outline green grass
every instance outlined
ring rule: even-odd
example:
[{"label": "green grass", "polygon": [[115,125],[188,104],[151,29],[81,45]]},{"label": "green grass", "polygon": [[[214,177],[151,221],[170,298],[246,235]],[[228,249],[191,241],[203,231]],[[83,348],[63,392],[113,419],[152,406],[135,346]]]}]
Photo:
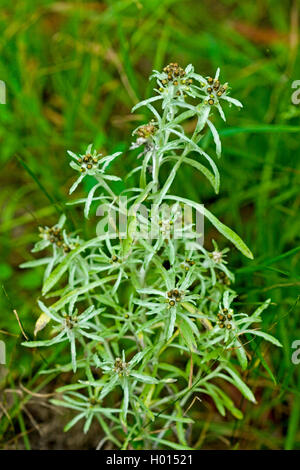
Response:
[{"label": "green grass", "polygon": [[[65,150],[83,151],[90,142],[110,153],[126,150],[114,173],[124,177],[134,158],[127,151],[131,131],[144,116],[130,116],[130,109],[139,100],[149,96],[152,87],[145,79],[153,68],[158,68],[175,59],[184,66],[191,62],[204,75],[214,74],[217,65],[221,67],[221,79],[230,82],[235,96],[244,103],[243,111],[232,109],[228,116],[230,126],[217,122],[222,131],[223,155],[218,165],[223,179],[218,199],[204,179],[190,169],[182,169],[176,181],[177,193],[203,203],[243,238],[254,254],[254,261],[247,261],[232,247],[231,262],[236,268],[240,304],[254,305],[267,297],[272,297],[272,305],[264,315],[264,329],[277,337],[284,346],[282,350],[264,345],[261,357],[257,356],[258,339],[249,344],[252,363],[248,376],[258,401],[257,405],[243,403],[244,420],[221,419],[210,403],[196,401],[191,409],[198,420],[193,432],[199,448],[300,449],[300,367],[291,364],[292,342],[300,337],[299,308],[300,304],[299,197],[300,170],[299,155],[300,107],[291,104],[292,82],[300,77],[297,19],[297,1],[285,2],[266,0],[259,2],[225,0],[214,2],[167,0],[113,0],[101,2],[63,2],[26,0],[9,6],[7,2],[1,1],[0,38],[0,77],[7,85],[7,105],[0,105],[1,220],[0,233],[1,255],[0,340],[7,342],[7,376],[0,380],[1,405],[0,445],[5,448],[14,436],[23,435],[14,442],[18,447],[31,448],[31,425],[25,410],[31,396],[21,386],[34,393],[42,391],[52,377],[37,374],[47,365],[54,364],[61,351],[34,353],[21,347],[22,336],[13,309],[17,311],[26,334],[32,338],[34,324],[38,316],[36,301],[40,290],[41,272],[34,274],[18,269],[19,263],[32,258],[30,251],[38,225],[54,223],[62,210],[68,212],[70,223],[78,228],[78,212],[71,206],[65,206],[71,174]],[[91,233],[95,219],[80,227],[84,233]],[[211,226],[206,225],[206,240],[217,236]],[[6,389],[16,389],[13,399]],[[208,138],[206,144],[212,146],[212,139]],[[238,405],[239,396],[233,398]]]}]

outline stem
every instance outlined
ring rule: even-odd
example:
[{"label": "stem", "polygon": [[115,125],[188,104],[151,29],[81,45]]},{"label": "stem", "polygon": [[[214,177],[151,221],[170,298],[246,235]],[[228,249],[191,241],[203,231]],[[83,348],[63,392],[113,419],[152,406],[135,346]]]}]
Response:
[{"label": "stem", "polygon": [[[162,201],[167,193],[175,178],[178,170],[183,161],[185,156],[192,150],[192,148],[191,144],[187,144],[184,150],[176,163],[173,167],[172,170],[163,187],[156,202],[157,205],[160,205]],[[196,144],[199,133],[204,126],[207,120],[207,118],[202,121],[201,120],[201,115],[200,113],[198,120],[198,122],[191,138],[191,140]]]}]

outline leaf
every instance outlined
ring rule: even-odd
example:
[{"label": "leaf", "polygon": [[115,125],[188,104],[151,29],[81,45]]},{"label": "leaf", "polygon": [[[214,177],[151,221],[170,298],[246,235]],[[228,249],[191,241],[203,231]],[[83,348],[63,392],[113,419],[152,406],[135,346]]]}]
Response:
[{"label": "leaf", "polygon": [[[226,366],[228,367],[224,367],[224,368],[231,376],[233,380],[229,380],[229,381],[235,385],[246,398],[250,401],[254,403],[256,403],[256,401],[255,397],[253,393],[250,389],[243,381],[238,374],[233,368],[232,366]],[[228,380],[228,375],[227,377],[222,374],[219,375],[221,376],[227,380]]]},{"label": "leaf", "polygon": [[147,198],[149,193],[155,185],[155,181],[151,181],[141,193],[134,202],[131,206],[128,213],[127,230],[127,237],[122,240],[122,247],[123,255],[126,256],[129,252],[131,248],[134,241],[134,238],[136,234],[136,212],[143,201]]},{"label": "leaf", "polygon": [[62,318],[54,311],[53,311],[52,307],[49,308],[45,306],[43,302],[39,300],[38,299],[38,304],[41,310],[49,317],[55,321],[59,323],[62,323]]},{"label": "leaf", "polygon": [[118,382],[119,378],[117,375],[115,375],[106,383],[101,391],[99,399],[102,400],[110,391],[114,389]]},{"label": "leaf", "polygon": [[73,184],[70,189],[69,192],[69,194],[72,194],[83,179],[86,175],[85,174],[81,174]]},{"label": "leaf", "polygon": [[232,413],[232,415],[238,419],[242,419],[243,418],[243,414],[240,410],[236,408],[232,400],[226,395],[224,391],[215,385],[213,384],[206,384],[206,387],[212,388],[216,393],[216,395],[220,396],[222,400],[222,404]]},{"label": "leaf", "polygon": [[188,199],[176,196],[170,195],[166,195],[164,198],[178,201],[191,206],[201,213],[203,213],[210,221],[219,231],[221,233],[228,239],[248,258],[253,259],[253,254],[247,246],[235,232],[231,229],[218,220],[213,214],[200,204]]},{"label": "leaf", "polygon": [[269,375],[275,385],[277,385],[277,381],[269,366],[261,353],[259,349],[260,348],[255,348],[255,352],[259,358],[263,366]]},{"label": "leaf", "polygon": [[244,330],[242,334],[247,333],[261,337],[275,345],[279,347],[282,347],[282,345],[276,338],[269,334],[259,330],[260,331],[254,330]]},{"label": "leaf", "polygon": [[210,120],[207,120],[207,123],[212,133],[213,137],[216,147],[216,152],[218,157],[222,156],[221,155],[221,141],[218,133],[217,130]]},{"label": "leaf", "polygon": [[[198,161],[187,157],[183,157],[182,159],[183,163],[187,164],[191,166],[199,171],[207,178],[214,189],[217,194],[219,190],[219,189],[216,178],[215,178],[214,174]],[[178,160],[179,157],[168,157],[163,160],[163,163],[170,160]]]},{"label": "leaf", "polygon": [[138,103],[132,108],[131,112],[133,112],[137,109],[143,106],[145,106],[149,103],[160,100],[164,99],[160,95],[159,96],[155,96],[148,99],[142,101]]},{"label": "leaf", "polygon": [[74,383],[76,384],[70,384],[57,388],[56,391],[58,393],[62,393],[67,391],[78,390],[86,387],[86,385],[84,384],[78,383]]},{"label": "leaf", "polygon": [[37,320],[35,326],[34,333],[35,338],[37,334],[37,333],[43,329],[48,324],[51,319],[50,318],[46,313],[42,313]]},{"label": "leaf", "polygon": [[166,371],[170,372],[177,377],[182,376],[186,381],[187,379],[185,372],[179,368],[171,364],[160,362],[162,363],[158,363],[158,368]]},{"label": "leaf", "polygon": [[256,317],[260,317],[262,312],[270,305],[271,301],[271,299],[267,299],[264,303],[257,308],[252,315],[251,318],[252,319]]},{"label": "leaf", "polygon": [[160,381],[155,378],[141,373],[137,373],[132,371],[130,372],[130,376],[131,376],[137,379],[142,382],[149,384],[155,384],[160,383],[158,382]]},{"label": "leaf", "polygon": [[196,422],[191,418],[179,417],[177,417],[172,415],[168,415],[161,413],[159,414],[159,418],[169,420],[171,420],[175,422],[184,423],[188,424]]},{"label": "leaf", "polygon": [[128,380],[125,378],[124,378],[122,387],[123,389],[123,394],[122,413],[122,417],[125,422],[127,417],[129,401],[129,387]]},{"label": "leaf", "polygon": [[171,337],[173,333],[175,325],[176,317],[176,308],[172,307],[170,310],[167,325],[166,338],[168,341]]},{"label": "leaf", "polygon": [[46,264],[47,264],[53,259],[50,257],[48,258],[43,258],[26,262],[23,263],[18,266],[21,268],[30,268],[40,266]]},{"label": "leaf", "polygon": [[85,412],[83,412],[77,415],[70,421],[67,424],[64,428],[64,432],[66,432],[70,430],[73,426],[85,416]]},{"label": "leaf", "polygon": [[230,103],[235,105],[235,106],[243,108],[241,107],[243,107],[242,103],[238,100],[229,96],[224,95],[223,94],[222,99]]},{"label": "leaf", "polygon": [[199,320],[204,327],[204,328],[208,330],[212,330],[213,328],[212,324],[208,318],[200,311],[196,309],[196,307],[191,304],[186,302],[182,302],[181,305],[181,306],[194,315],[195,315],[199,316]]},{"label": "leaf", "polygon": [[51,346],[54,344],[66,341],[68,339],[67,338],[64,331],[63,331],[60,333],[52,339],[51,340],[37,341],[27,341],[22,343],[21,342],[22,346],[29,347],[42,347]]},{"label": "leaf", "polygon": [[175,443],[176,442],[168,441],[169,440],[154,437],[149,434],[147,435],[147,439],[151,440],[158,443],[159,444],[169,447],[176,450],[194,450],[194,449],[188,446],[183,445]]},{"label": "leaf", "polygon": [[196,343],[193,332],[190,326],[186,320],[185,320],[182,316],[178,322],[178,327],[182,335],[185,342],[190,350],[190,351],[194,351],[196,347]]},{"label": "leaf", "polygon": [[239,340],[237,339],[235,342],[235,349],[236,355],[240,364],[242,368],[242,370],[246,370],[247,368],[248,363],[247,356],[246,352],[243,346]]},{"label": "leaf", "polygon": [[84,425],[83,432],[86,434],[88,431],[91,425],[93,417],[93,413],[90,413],[88,416],[88,417]]},{"label": "leaf", "polygon": [[130,367],[133,367],[141,361],[144,357],[151,349],[149,346],[148,348],[146,348],[142,351],[136,354],[135,355],[130,361],[129,363]]},{"label": "leaf", "polygon": [[92,189],[90,191],[86,200],[85,206],[84,209],[84,215],[87,219],[89,215],[89,213],[90,207],[92,203],[94,194],[98,187],[99,187],[103,184],[101,183],[97,183],[99,184],[94,185]]},{"label": "leaf", "polygon": [[51,308],[57,311],[58,310],[71,300],[74,295],[78,296],[85,293],[97,288],[109,281],[116,279],[116,275],[112,275],[94,282],[85,286],[77,288],[69,292],[64,296],[52,305]]},{"label": "leaf", "polygon": [[95,245],[100,241],[105,239],[107,236],[106,234],[90,240],[86,242],[74,250],[71,251],[64,259],[54,270],[49,277],[45,280],[42,291],[42,294],[45,295],[58,281],[67,270],[70,264],[77,255],[89,247]]},{"label": "leaf", "polygon": [[[185,156],[187,150],[196,152],[205,157],[210,164],[215,176],[215,185],[218,193],[220,181],[219,172],[217,167],[213,159],[200,147],[192,140],[184,134],[177,131],[171,128],[171,132],[176,135],[181,139],[189,144],[185,149],[185,154],[181,156],[176,164],[172,170],[171,174],[169,176],[167,181],[164,186],[163,191],[165,195],[166,193],[165,186],[167,189],[170,187],[174,177],[172,174],[172,171],[176,176],[177,169]],[[171,183],[168,182],[171,181]]]}]

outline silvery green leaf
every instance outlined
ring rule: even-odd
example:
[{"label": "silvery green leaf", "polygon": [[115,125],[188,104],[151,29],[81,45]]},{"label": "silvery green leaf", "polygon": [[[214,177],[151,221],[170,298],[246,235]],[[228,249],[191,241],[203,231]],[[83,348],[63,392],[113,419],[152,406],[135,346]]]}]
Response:
[{"label": "silvery green leaf", "polygon": [[80,171],[80,167],[81,169],[80,165],[76,164],[75,162],[71,161],[70,164],[71,168],[72,168],[77,171]]},{"label": "silvery green leaf", "polygon": [[123,153],[121,152],[117,152],[115,153],[102,158],[100,162],[103,170],[105,170],[108,165],[116,158]]},{"label": "silvery green leaf", "polygon": [[73,158],[77,160],[78,160],[79,157],[74,153],[72,151],[68,150],[67,149],[67,153]]},{"label": "silvery green leaf", "polygon": [[216,106],[222,119],[226,122],[226,118],[221,106],[220,105],[218,102],[215,106]]},{"label": "silvery green leaf", "polygon": [[129,385],[128,381],[126,377],[124,377],[122,381],[123,394],[122,413],[122,417],[125,422],[127,417],[129,401]]},{"label": "silvery green leaf", "polygon": [[71,187],[69,191],[69,194],[72,194],[78,186],[83,179],[85,175],[83,174],[81,174]]},{"label": "silvery green leaf", "polygon": [[243,330],[243,334],[247,334],[246,333],[261,337],[275,345],[279,347],[282,347],[282,345],[276,338],[269,334],[259,330]]},{"label": "silvery green leaf", "polygon": [[254,395],[250,389],[240,377],[238,373],[234,370],[232,366],[227,366],[223,368],[230,374],[232,380],[228,380],[230,379],[222,374],[219,374],[219,376],[225,378],[225,380],[229,381],[236,386],[245,397],[250,401],[256,404],[256,400]]},{"label": "silvery green leaf", "polygon": [[171,337],[174,331],[176,319],[176,308],[172,307],[174,308],[170,308],[169,313],[168,324],[166,334],[166,338],[168,341]]},{"label": "silvery green leaf", "polygon": [[53,309],[49,308],[46,307],[42,301],[38,300],[38,304],[41,310],[48,316],[55,321],[62,324],[63,320]]},{"label": "silvery green leaf", "polygon": [[100,400],[102,399],[109,393],[113,390],[119,381],[119,378],[117,374],[115,374],[103,387],[100,394]]},{"label": "silvery green leaf", "polygon": [[235,349],[236,355],[240,364],[242,368],[242,370],[246,370],[247,369],[248,361],[246,352],[241,342],[237,339],[235,343]]},{"label": "silvery green leaf", "polygon": [[65,214],[62,214],[59,219],[58,224],[57,222],[57,227],[62,228],[65,223],[66,219],[66,218]]},{"label": "silvery green leaf", "polygon": [[134,356],[129,362],[129,364],[130,368],[134,367],[144,358],[146,354],[148,354],[151,349],[149,346],[148,348],[146,348],[142,351],[134,355]]},{"label": "silvery green leaf", "polygon": [[195,132],[200,133],[203,129],[204,127],[207,122],[210,112],[211,109],[209,105],[202,105],[197,113],[198,119]]},{"label": "silvery green leaf", "polygon": [[53,259],[51,258],[43,258],[35,260],[34,260],[22,263],[22,264],[18,266],[21,268],[29,268],[39,266],[46,264],[47,264]]},{"label": "silvery green leaf", "polygon": [[36,243],[31,251],[34,253],[35,252],[41,251],[46,248],[46,247],[50,245],[50,242],[47,240],[41,240]]},{"label": "silvery green leaf", "polygon": [[85,412],[82,412],[77,415],[71,420],[70,420],[64,428],[64,432],[66,432],[72,428],[75,424],[83,418],[85,417]]},{"label": "silvery green leaf", "polygon": [[71,251],[55,269],[49,277],[45,281],[43,287],[43,292],[42,290],[43,295],[47,293],[58,281],[67,270],[74,259],[82,252],[86,249],[95,245],[106,238],[106,234],[101,236],[97,237],[86,242],[81,245],[75,249]]},{"label": "silvery green leaf", "polygon": [[185,72],[187,75],[193,72],[194,70],[194,68],[192,64],[188,64],[185,69]]},{"label": "silvery green leaf", "polygon": [[101,183],[99,183],[94,186],[93,187],[89,192],[88,196],[85,203],[84,211],[84,215],[87,219],[88,218],[90,207],[93,201],[93,197],[95,192],[101,185]]},{"label": "silvery green leaf", "polygon": [[216,128],[215,127],[209,119],[207,121],[208,126],[209,126],[212,133],[213,137],[216,147],[216,152],[218,157],[222,156],[221,155],[221,143],[219,135]]},{"label": "silvery green leaf", "polygon": [[219,79],[220,72],[220,68],[218,67],[216,71],[215,78],[215,80]]},{"label": "silvery green leaf", "polygon": [[238,107],[242,108],[243,106],[243,105],[240,101],[229,96],[223,95],[222,98],[224,100],[232,104],[233,104]]},{"label": "silvery green leaf", "polygon": [[67,341],[67,337],[65,335],[65,331],[63,331],[60,333],[52,339],[51,340],[37,341],[31,341],[21,342],[22,346],[29,347],[34,347],[32,348],[39,347],[46,347],[54,345],[64,341]]},{"label": "silvery green leaf", "polygon": [[113,181],[121,181],[121,178],[113,175],[102,174],[101,177],[102,178],[106,180]]},{"label": "silvery green leaf", "polygon": [[[69,403],[67,403],[64,401],[55,399],[51,399],[50,402],[51,403],[57,406],[59,406],[76,410],[82,412],[82,406]],[[85,411],[84,414],[86,413]],[[64,398],[66,398],[65,396]]]},{"label": "silvery green leaf", "polygon": [[130,372],[130,376],[131,376],[144,383],[151,384],[155,384],[160,383],[158,382],[160,381],[155,378],[141,373],[137,373],[132,371]]},{"label": "silvery green leaf", "polygon": [[[202,173],[209,181],[214,189],[217,194],[218,192],[218,182],[215,177],[215,175],[211,173],[211,171],[206,168],[206,167],[196,160],[195,160],[191,158],[186,157],[182,158],[183,163],[187,164],[193,167]],[[165,158],[165,162],[174,159],[172,160],[177,160],[181,157],[173,156],[175,157],[169,157]]]},{"label": "silvery green leaf", "polygon": [[132,108],[131,112],[133,112],[137,109],[148,104],[149,103],[151,103],[155,101],[162,100],[162,96],[155,96],[148,99],[142,101],[138,103]]},{"label": "silvery green leaf", "polygon": [[270,305],[271,301],[271,299],[267,299],[263,304],[258,307],[252,315],[252,318],[258,318],[260,317],[262,312]]},{"label": "silvery green leaf", "polygon": [[88,415],[87,419],[84,425],[83,432],[86,434],[88,431],[91,425],[93,417],[93,413],[91,411]]},{"label": "silvery green leaf", "polygon": [[221,233],[227,238],[248,258],[253,259],[253,255],[249,249],[246,245],[236,233],[217,219],[213,214],[201,205],[193,201],[180,197],[170,195],[166,195],[165,199],[177,200],[177,201],[185,203],[193,207],[198,211],[206,216],[210,221],[219,231]]},{"label": "silvery green leaf", "polygon": [[75,373],[77,368],[76,355],[76,346],[74,334],[71,331],[69,334],[69,339],[71,346],[71,352],[72,364],[73,370]]}]

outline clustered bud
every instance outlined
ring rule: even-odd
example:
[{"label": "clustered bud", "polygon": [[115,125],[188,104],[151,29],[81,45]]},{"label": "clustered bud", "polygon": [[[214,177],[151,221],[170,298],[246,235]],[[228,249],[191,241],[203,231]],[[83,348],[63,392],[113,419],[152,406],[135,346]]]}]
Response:
[{"label": "clustered bud", "polygon": [[71,316],[66,314],[67,313],[63,313],[63,317],[65,318],[65,324],[68,329],[73,329],[74,326],[76,326],[78,319],[78,317],[76,315],[72,317]]},{"label": "clustered bud", "polygon": [[218,320],[218,322],[217,323],[220,328],[225,328],[229,330],[232,329],[233,310],[231,309],[224,308],[217,314]]},{"label": "clustered bud", "polygon": [[170,64],[165,67],[164,66],[163,72],[167,75],[161,80],[162,86],[166,86],[170,83],[171,83],[176,86],[180,85],[188,85],[192,84],[193,80],[190,78],[185,78],[186,74],[185,70],[178,65],[178,63],[170,63]]},{"label": "clustered bud", "polygon": [[64,252],[67,253],[71,251],[71,249],[64,241],[61,228],[54,226],[55,227],[47,228],[39,227],[40,235],[43,238],[49,240],[51,244],[55,245],[59,248],[63,248]]},{"label": "clustered bud", "polygon": [[180,302],[181,301],[183,296],[183,292],[178,290],[179,289],[174,289],[168,292],[167,293],[168,298],[167,301],[169,305],[169,307],[174,307],[176,304],[176,302]]},{"label": "clustered bud", "polygon": [[213,251],[211,254],[211,256],[214,262],[219,263],[221,263],[223,259],[223,255],[222,252],[217,251]]},{"label": "clustered bud", "polygon": [[139,138],[147,139],[155,134],[155,133],[157,129],[153,123],[154,122],[151,122],[147,124],[140,127],[136,130],[136,134],[137,134]]},{"label": "clustered bud", "polygon": [[231,283],[231,282],[228,276],[222,271],[217,271],[216,274],[216,276],[219,282],[222,284],[229,286]]},{"label": "clustered bud", "polygon": [[205,86],[205,90],[208,96],[207,95],[207,100],[205,100],[205,104],[214,105],[218,100],[226,91],[228,87],[228,84],[226,83],[222,85],[218,79],[213,79],[212,77],[208,77],[207,82],[209,83],[206,85],[202,84]]},{"label": "clustered bud", "polygon": [[124,375],[122,374],[129,375],[129,373],[127,369],[128,364],[120,359],[122,358],[117,357],[115,360],[114,369],[114,371],[118,373],[119,377],[120,376]]},{"label": "clustered bud", "polygon": [[89,153],[87,153],[87,154],[82,157],[81,156],[78,160],[78,162],[81,166],[80,167],[80,171],[83,172],[87,171],[88,170],[94,169],[98,167],[99,156],[94,156]]},{"label": "clustered bud", "polygon": [[184,263],[181,264],[181,266],[184,270],[188,272],[190,268],[191,267],[195,265],[195,261],[193,261],[187,258],[184,262]]}]

